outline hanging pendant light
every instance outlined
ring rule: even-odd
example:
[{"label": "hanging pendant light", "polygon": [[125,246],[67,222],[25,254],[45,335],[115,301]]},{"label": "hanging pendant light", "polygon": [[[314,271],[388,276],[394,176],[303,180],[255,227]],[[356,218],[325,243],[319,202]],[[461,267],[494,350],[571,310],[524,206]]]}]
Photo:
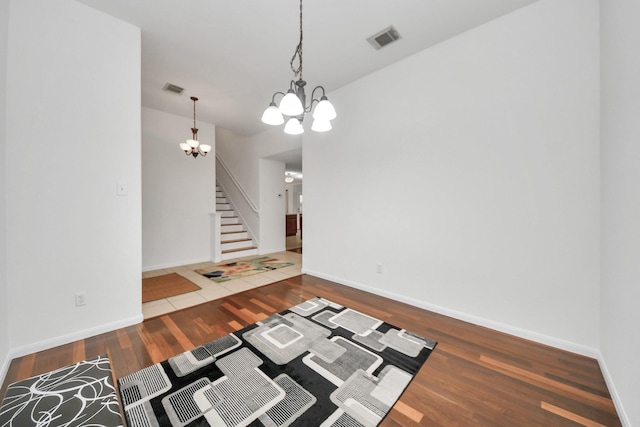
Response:
[{"label": "hanging pendant light", "polygon": [[185,142],[179,144],[180,148],[184,151],[186,155],[191,155],[195,158],[199,155],[206,156],[207,153],[211,151],[211,145],[205,144],[200,144],[197,139],[197,134],[198,130],[196,127],[196,101],[199,99],[196,97],[189,98],[193,101],[193,111],[194,123],[191,129],[192,133],[192,139],[189,139]]},{"label": "hanging pendant light", "polygon": [[[315,108],[312,116],[314,121],[311,129],[317,132],[325,132],[332,128],[330,121],[337,117],[335,109],[325,95],[325,89],[321,86],[317,86],[312,90],[310,103],[306,105],[305,82],[303,78],[303,69],[302,46],[303,36],[302,13],[302,0],[300,0],[300,23],[299,27],[300,39],[290,63],[294,76],[298,80],[292,80],[286,94],[282,92],[275,92],[269,105],[262,115],[262,122],[269,125],[282,125],[285,121],[284,116],[289,116],[283,132],[294,135],[302,134],[304,130],[302,123],[304,119],[305,113],[309,113]],[[275,101],[276,95],[283,95],[279,107]],[[321,97],[318,99],[314,97],[316,91],[321,91]],[[297,68],[293,66],[297,59],[298,64]]]}]

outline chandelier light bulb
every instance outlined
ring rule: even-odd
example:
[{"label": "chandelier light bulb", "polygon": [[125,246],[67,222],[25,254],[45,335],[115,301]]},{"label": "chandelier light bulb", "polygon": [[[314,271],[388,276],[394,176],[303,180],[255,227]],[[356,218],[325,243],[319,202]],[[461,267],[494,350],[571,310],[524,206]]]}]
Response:
[{"label": "chandelier light bulb", "polygon": [[210,152],[212,147],[210,145],[206,144],[201,144],[200,147],[201,152],[204,154]]},{"label": "chandelier light bulb", "polygon": [[311,129],[316,132],[325,132],[331,130],[332,128],[331,122],[328,120],[314,119]]},{"label": "chandelier light bulb", "polygon": [[264,112],[261,119],[263,123],[270,125],[280,125],[284,123],[284,119],[282,114],[274,102],[271,102],[269,106]]},{"label": "chandelier light bulb", "polygon": [[299,135],[303,133],[304,133],[304,129],[302,125],[298,119],[294,117],[291,117],[285,125],[284,132],[291,135]]},{"label": "chandelier light bulb", "polygon": [[193,148],[197,148],[199,144],[198,140],[190,139],[185,142],[189,145],[189,146]]},{"label": "chandelier light bulb", "polygon": [[292,116],[296,116],[300,115],[304,112],[304,108],[300,100],[296,94],[293,89],[289,89],[287,93],[280,103],[279,110],[283,115]]},{"label": "chandelier light bulb", "polygon": [[322,96],[321,101],[316,105],[312,118],[320,120],[331,120],[335,119],[337,115],[334,107],[328,100],[326,96]]}]

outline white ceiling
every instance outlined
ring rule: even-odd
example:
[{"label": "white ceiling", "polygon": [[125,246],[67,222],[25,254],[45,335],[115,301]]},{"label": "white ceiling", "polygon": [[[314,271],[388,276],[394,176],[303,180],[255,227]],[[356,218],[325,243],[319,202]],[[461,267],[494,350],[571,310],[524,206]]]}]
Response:
[{"label": "white ceiling", "polygon": [[[142,29],[142,106],[192,118],[192,96],[198,96],[197,119],[250,136],[267,128],[259,119],[275,91],[286,91],[293,76],[289,63],[299,40],[299,0],[76,0],[133,24]],[[311,88],[322,84],[330,92],[361,77],[467,30],[534,2],[536,0],[305,0],[303,5],[304,41],[304,78]],[[401,39],[377,51],[365,39],[393,24],[401,35]],[[186,89],[180,96],[162,89],[167,81]],[[339,114],[349,114],[336,105]]]}]

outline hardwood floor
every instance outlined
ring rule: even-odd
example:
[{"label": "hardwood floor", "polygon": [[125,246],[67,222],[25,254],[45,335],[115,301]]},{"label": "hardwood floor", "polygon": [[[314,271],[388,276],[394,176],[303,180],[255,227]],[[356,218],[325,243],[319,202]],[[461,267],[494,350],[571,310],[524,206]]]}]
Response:
[{"label": "hardwood floor", "polygon": [[596,360],[521,339],[310,276],[303,275],[144,321],[140,324],[16,359],[12,363],[0,393],[3,397],[9,383],[101,354],[108,354],[116,377],[123,376],[234,331],[315,296],[321,296],[439,342],[437,347],[381,425],[386,426],[428,425],[433,426],[621,426]]}]

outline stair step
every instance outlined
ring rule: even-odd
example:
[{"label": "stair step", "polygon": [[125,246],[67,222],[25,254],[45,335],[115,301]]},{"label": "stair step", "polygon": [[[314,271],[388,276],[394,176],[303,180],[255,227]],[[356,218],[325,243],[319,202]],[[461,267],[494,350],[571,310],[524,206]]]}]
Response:
[{"label": "stair step", "polygon": [[225,240],[220,243],[228,243],[245,242],[250,241],[253,239],[247,238],[241,238],[239,239]]},{"label": "stair step", "polygon": [[240,248],[227,250],[221,251],[224,253],[231,253],[246,250],[258,249],[254,246],[248,246],[250,247],[246,247]]},{"label": "stair step", "polygon": [[221,215],[221,248],[221,256],[222,260],[227,260],[235,258],[239,258],[258,254],[258,250],[253,241],[244,227],[229,200],[219,185],[216,184],[216,211]]},{"label": "stair step", "polygon": [[221,254],[221,258],[223,261],[227,261],[235,259],[240,258],[256,255],[258,255],[258,251],[257,248],[251,248],[253,249],[241,250],[235,252],[223,253]]},{"label": "stair step", "polygon": [[225,231],[221,232],[221,238],[223,242],[231,240],[243,239],[247,239],[249,238],[248,233],[247,231]]},{"label": "stair step", "polygon": [[248,239],[242,239],[225,241],[221,242],[221,248],[222,252],[230,250],[252,247],[253,243],[252,239],[246,238]]},{"label": "stair step", "polygon": [[226,232],[231,232],[236,231],[238,232],[245,231],[243,225],[238,223],[239,224],[221,224],[221,230],[223,230]]},{"label": "stair step", "polygon": [[237,216],[222,216],[221,219],[221,225],[235,225],[240,224],[239,219]]}]

